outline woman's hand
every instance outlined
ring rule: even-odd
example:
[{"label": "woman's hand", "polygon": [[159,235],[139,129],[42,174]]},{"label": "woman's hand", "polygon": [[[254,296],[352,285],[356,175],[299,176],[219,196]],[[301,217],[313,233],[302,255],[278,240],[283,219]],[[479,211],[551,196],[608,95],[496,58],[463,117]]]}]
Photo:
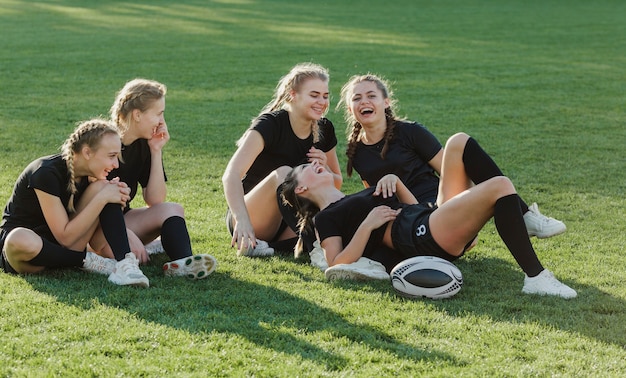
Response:
[{"label": "woman's hand", "polygon": [[127,229],[128,240],[132,252],[134,253],[140,264],[147,264],[150,260],[148,254],[143,243],[135,233],[129,229]]},{"label": "woman's hand", "polygon": [[388,198],[394,196],[396,192],[397,186],[399,179],[396,175],[392,174],[387,174],[380,179],[377,184],[373,195],[378,196],[382,194],[383,198]]},{"label": "woman's hand", "polygon": [[148,140],[148,144],[151,150],[162,150],[166,143],[169,141],[170,137],[167,126],[165,123],[158,125],[153,131],[152,134],[152,138]]},{"label": "woman's hand", "polygon": [[233,235],[231,241],[231,247],[235,247],[239,250],[245,250],[250,247],[250,248],[254,248],[256,245],[256,239],[253,227],[249,221],[243,221],[239,222],[236,222],[233,231]]},{"label": "woman's hand", "polygon": [[122,182],[117,177],[109,181],[108,180],[108,185],[104,185],[101,191],[105,197],[108,203],[119,203],[123,207],[125,207],[128,200],[130,200],[130,189],[126,183]]},{"label": "woman's hand", "polygon": [[399,213],[401,212],[401,208],[396,210],[393,209],[388,206],[384,205],[380,205],[372,209],[368,215],[361,224],[368,227],[372,230],[376,229],[386,224],[391,221],[394,221]]},{"label": "woman's hand", "polygon": [[314,147],[310,147],[308,154],[307,152],[307,157],[309,162],[317,161],[318,163],[324,167],[327,167],[327,158],[326,153],[325,153],[321,150]]}]

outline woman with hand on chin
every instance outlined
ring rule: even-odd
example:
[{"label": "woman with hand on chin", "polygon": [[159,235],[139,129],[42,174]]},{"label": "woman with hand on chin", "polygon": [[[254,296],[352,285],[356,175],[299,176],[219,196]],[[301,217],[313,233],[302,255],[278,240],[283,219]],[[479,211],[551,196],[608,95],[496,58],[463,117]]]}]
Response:
[{"label": "woman with hand on chin", "polygon": [[[119,285],[149,286],[149,282],[138,266],[138,261],[131,252],[126,234],[122,211],[130,197],[130,189],[118,179],[107,180],[108,173],[117,167],[121,148],[120,137],[114,125],[107,120],[93,119],[81,123],[63,144],[61,154],[42,157],[29,164],[18,178],[13,193],[6,206],[0,228],[1,266],[5,272],[17,274],[33,274],[48,269],[75,267],[109,276],[109,281]],[[107,248],[115,259],[107,259],[86,250],[89,243],[96,250]],[[96,242],[94,236],[99,233],[103,235]]]},{"label": "woman with hand on chin", "polygon": [[376,186],[348,196],[334,186],[332,176],[321,166],[315,162],[294,168],[286,178],[282,194],[285,202],[294,208],[300,216],[302,227],[315,227],[320,242],[331,270],[336,266],[354,263],[364,256],[383,264],[389,272],[398,262],[414,256],[435,256],[452,261],[465,254],[478,231],[493,217],[498,233],[525,274],[522,292],[528,294],[551,295],[567,298],[576,297],[576,291],[558,281],[540,262],[533,248],[525,227],[519,198],[511,181],[505,176],[481,177],[481,167],[495,164],[479,145],[466,134],[457,133],[448,140],[442,156],[442,169],[437,204],[419,203],[407,187],[393,174],[385,175]]},{"label": "woman with hand on chin", "polygon": [[[354,168],[360,176],[365,187],[375,185],[385,175],[392,173],[398,176],[419,202],[435,202],[437,197],[443,154],[442,146],[434,135],[419,123],[397,118],[394,113],[395,100],[388,84],[376,74],[354,75],[342,88],[339,105],[344,107],[349,133],[347,149],[347,175],[351,176]],[[520,204],[529,236],[536,236],[540,238],[546,238],[560,234],[566,231],[565,223],[541,214],[536,204],[529,206],[520,198]],[[478,174],[483,177],[501,176],[502,172],[494,164],[479,169]]]},{"label": "woman with hand on chin", "polygon": [[[166,185],[167,178],[164,169],[162,151],[170,137],[164,117],[166,86],[156,81],[143,79],[135,79],[126,83],[118,93],[110,110],[111,117],[122,134],[122,158],[118,168],[111,172],[110,177],[117,177],[131,188],[129,204],[125,209],[124,216],[132,249],[142,264],[149,260],[145,245],[160,237],[162,248],[171,260],[162,266],[166,276],[183,276],[195,279],[203,279],[213,272],[217,265],[215,258],[208,254],[193,254],[183,208],[180,204],[166,201],[167,190]],[[139,184],[142,188],[142,197],[147,206],[136,208],[131,208],[130,203],[137,193]]]},{"label": "woman with hand on chin", "polygon": [[329,75],[325,68],[313,63],[303,63],[295,66],[279,81],[272,101],[266,105],[237,143],[237,149],[228,164],[222,178],[228,209],[226,219],[227,227],[232,236],[231,245],[237,247],[239,255],[252,256],[271,256],[275,249],[282,250],[294,249],[296,256],[305,249],[310,249],[314,235],[296,235],[295,217],[287,212],[281,213],[277,190],[292,167],[308,161],[316,161],[332,174],[334,187],[341,188],[342,178],[336,152],[337,141],[333,124],[324,117],[329,107]]}]

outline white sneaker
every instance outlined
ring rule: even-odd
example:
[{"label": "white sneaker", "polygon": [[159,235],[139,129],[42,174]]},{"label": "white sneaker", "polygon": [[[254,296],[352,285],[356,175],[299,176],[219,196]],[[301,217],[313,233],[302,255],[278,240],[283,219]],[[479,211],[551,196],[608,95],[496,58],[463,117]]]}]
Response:
[{"label": "white sneaker", "polygon": [[349,264],[338,264],[330,267],[325,270],[325,275],[328,280],[344,279],[345,280],[373,280],[371,279],[389,280],[390,278],[383,264],[368,258],[362,257],[356,262]]},{"label": "white sneaker", "polygon": [[558,296],[568,299],[577,297],[577,292],[573,289],[562,283],[555,278],[552,272],[546,269],[545,268],[539,275],[532,277],[525,276],[522,292],[526,294],[551,295]]},{"label": "white sneaker", "polygon": [[109,281],[118,285],[129,285],[149,288],[149,281],[148,279],[139,268],[139,263],[133,252],[128,252],[123,260],[117,261],[113,272],[108,278]]},{"label": "white sneaker", "polygon": [[253,247],[249,246],[245,249],[241,249],[237,251],[237,256],[258,257],[263,257],[272,256],[274,253],[274,249],[270,247],[266,241],[261,240],[257,239],[256,242],[256,247],[252,248]]},{"label": "white sneaker", "polygon": [[217,261],[213,256],[206,254],[199,254],[197,255],[190,256],[166,263],[163,265],[163,269],[165,276],[185,276],[192,279],[201,279],[205,278],[215,270],[217,266]]},{"label": "white sneaker", "polygon": [[82,270],[93,273],[97,273],[105,275],[109,275],[114,271],[117,261],[113,259],[103,257],[93,252],[87,251]]},{"label": "white sneaker", "polygon": [[146,253],[147,251],[148,255],[153,255],[158,254],[166,252],[165,251],[162,245],[161,240],[160,238],[156,238],[156,239],[149,243],[145,245]]},{"label": "white sneaker", "polygon": [[319,241],[315,240],[313,244],[313,250],[309,253],[312,266],[319,268],[323,273],[328,268],[328,264],[325,257],[324,251],[321,247]]},{"label": "white sneaker", "polygon": [[525,213],[523,217],[529,236],[536,236],[539,238],[547,238],[561,234],[566,231],[566,227],[564,223],[551,217],[547,217],[539,212],[538,205],[534,202],[529,208],[528,212]]}]

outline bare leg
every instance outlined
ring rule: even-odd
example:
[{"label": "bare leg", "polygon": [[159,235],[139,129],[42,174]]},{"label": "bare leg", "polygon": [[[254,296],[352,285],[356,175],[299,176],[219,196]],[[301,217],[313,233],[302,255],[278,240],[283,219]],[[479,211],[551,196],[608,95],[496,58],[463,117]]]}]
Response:
[{"label": "bare leg", "polygon": [[4,250],[7,261],[18,273],[38,273],[46,268],[32,265],[28,262],[37,256],[43,247],[43,242],[40,236],[31,230],[24,228],[16,228],[9,233],[5,241]]},{"label": "bare leg", "polygon": [[[252,189],[244,198],[251,222],[257,238],[263,240],[272,240],[278,231],[282,220],[276,197],[276,191],[278,187],[291,169],[291,167],[281,167],[274,171]],[[289,228],[279,236],[278,240],[284,240],[290,238],[296,237],[296,234]]]}]

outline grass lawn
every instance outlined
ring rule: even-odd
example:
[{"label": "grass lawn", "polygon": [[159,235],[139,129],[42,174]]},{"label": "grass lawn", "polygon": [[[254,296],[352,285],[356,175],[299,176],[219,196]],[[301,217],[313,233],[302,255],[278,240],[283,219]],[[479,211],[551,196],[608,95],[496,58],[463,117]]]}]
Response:
[{"label": "grass lawn", "polygon": [[[144,270],[152,286],[146,290],[114,286],[101,276],[70,270],[31,276],[0,275],[0,376],[249,376],[274,377],[481,376],[587,376],[620,377],[626,375],[626,296],[624,250],[626,243],[625,117],[626,81],[626,4],[622,1],[544,0],[390,1],[190,0],[122,1],[0,0],[0,203],[4,205],[20,172],[32,159],[56,152],[78,121],[107,113],[117,90],[129,79],[143,76],[168,85],[166,120],[172,137],[164,152],[170,201],[183,203],[196,253],[212,253],[220,267],[206,280],[166,279],[160,271],[165,256],[157,256]],[[526,202],[538,202],[543,212],[567,223],[567,234],[533,242],[543,264],[580,294],[573,300],[521,295],[523,275],[490,223],[481,233],[479,245],[456,264],[465,276],[462,292],[447,301],[409,300],[396,296],[389,282],[328,282],[318,269],[285,255],[264,259],[237,258],[223,221],[226,206],[220,179],[237,140],[270,97],[278,79],[297,62],[312,61],[326,66],[331,72],[332,109],[328,116],[337,127],[339,160],[345,168],[343,113],[334,109],[341,85],[353,74],[375,72],[391,81],[403,116],[423,123],[442,141],[459,130],[473,135],[512,178]],[[358,176],[344,177],[347,193],[361,188]]]}]

